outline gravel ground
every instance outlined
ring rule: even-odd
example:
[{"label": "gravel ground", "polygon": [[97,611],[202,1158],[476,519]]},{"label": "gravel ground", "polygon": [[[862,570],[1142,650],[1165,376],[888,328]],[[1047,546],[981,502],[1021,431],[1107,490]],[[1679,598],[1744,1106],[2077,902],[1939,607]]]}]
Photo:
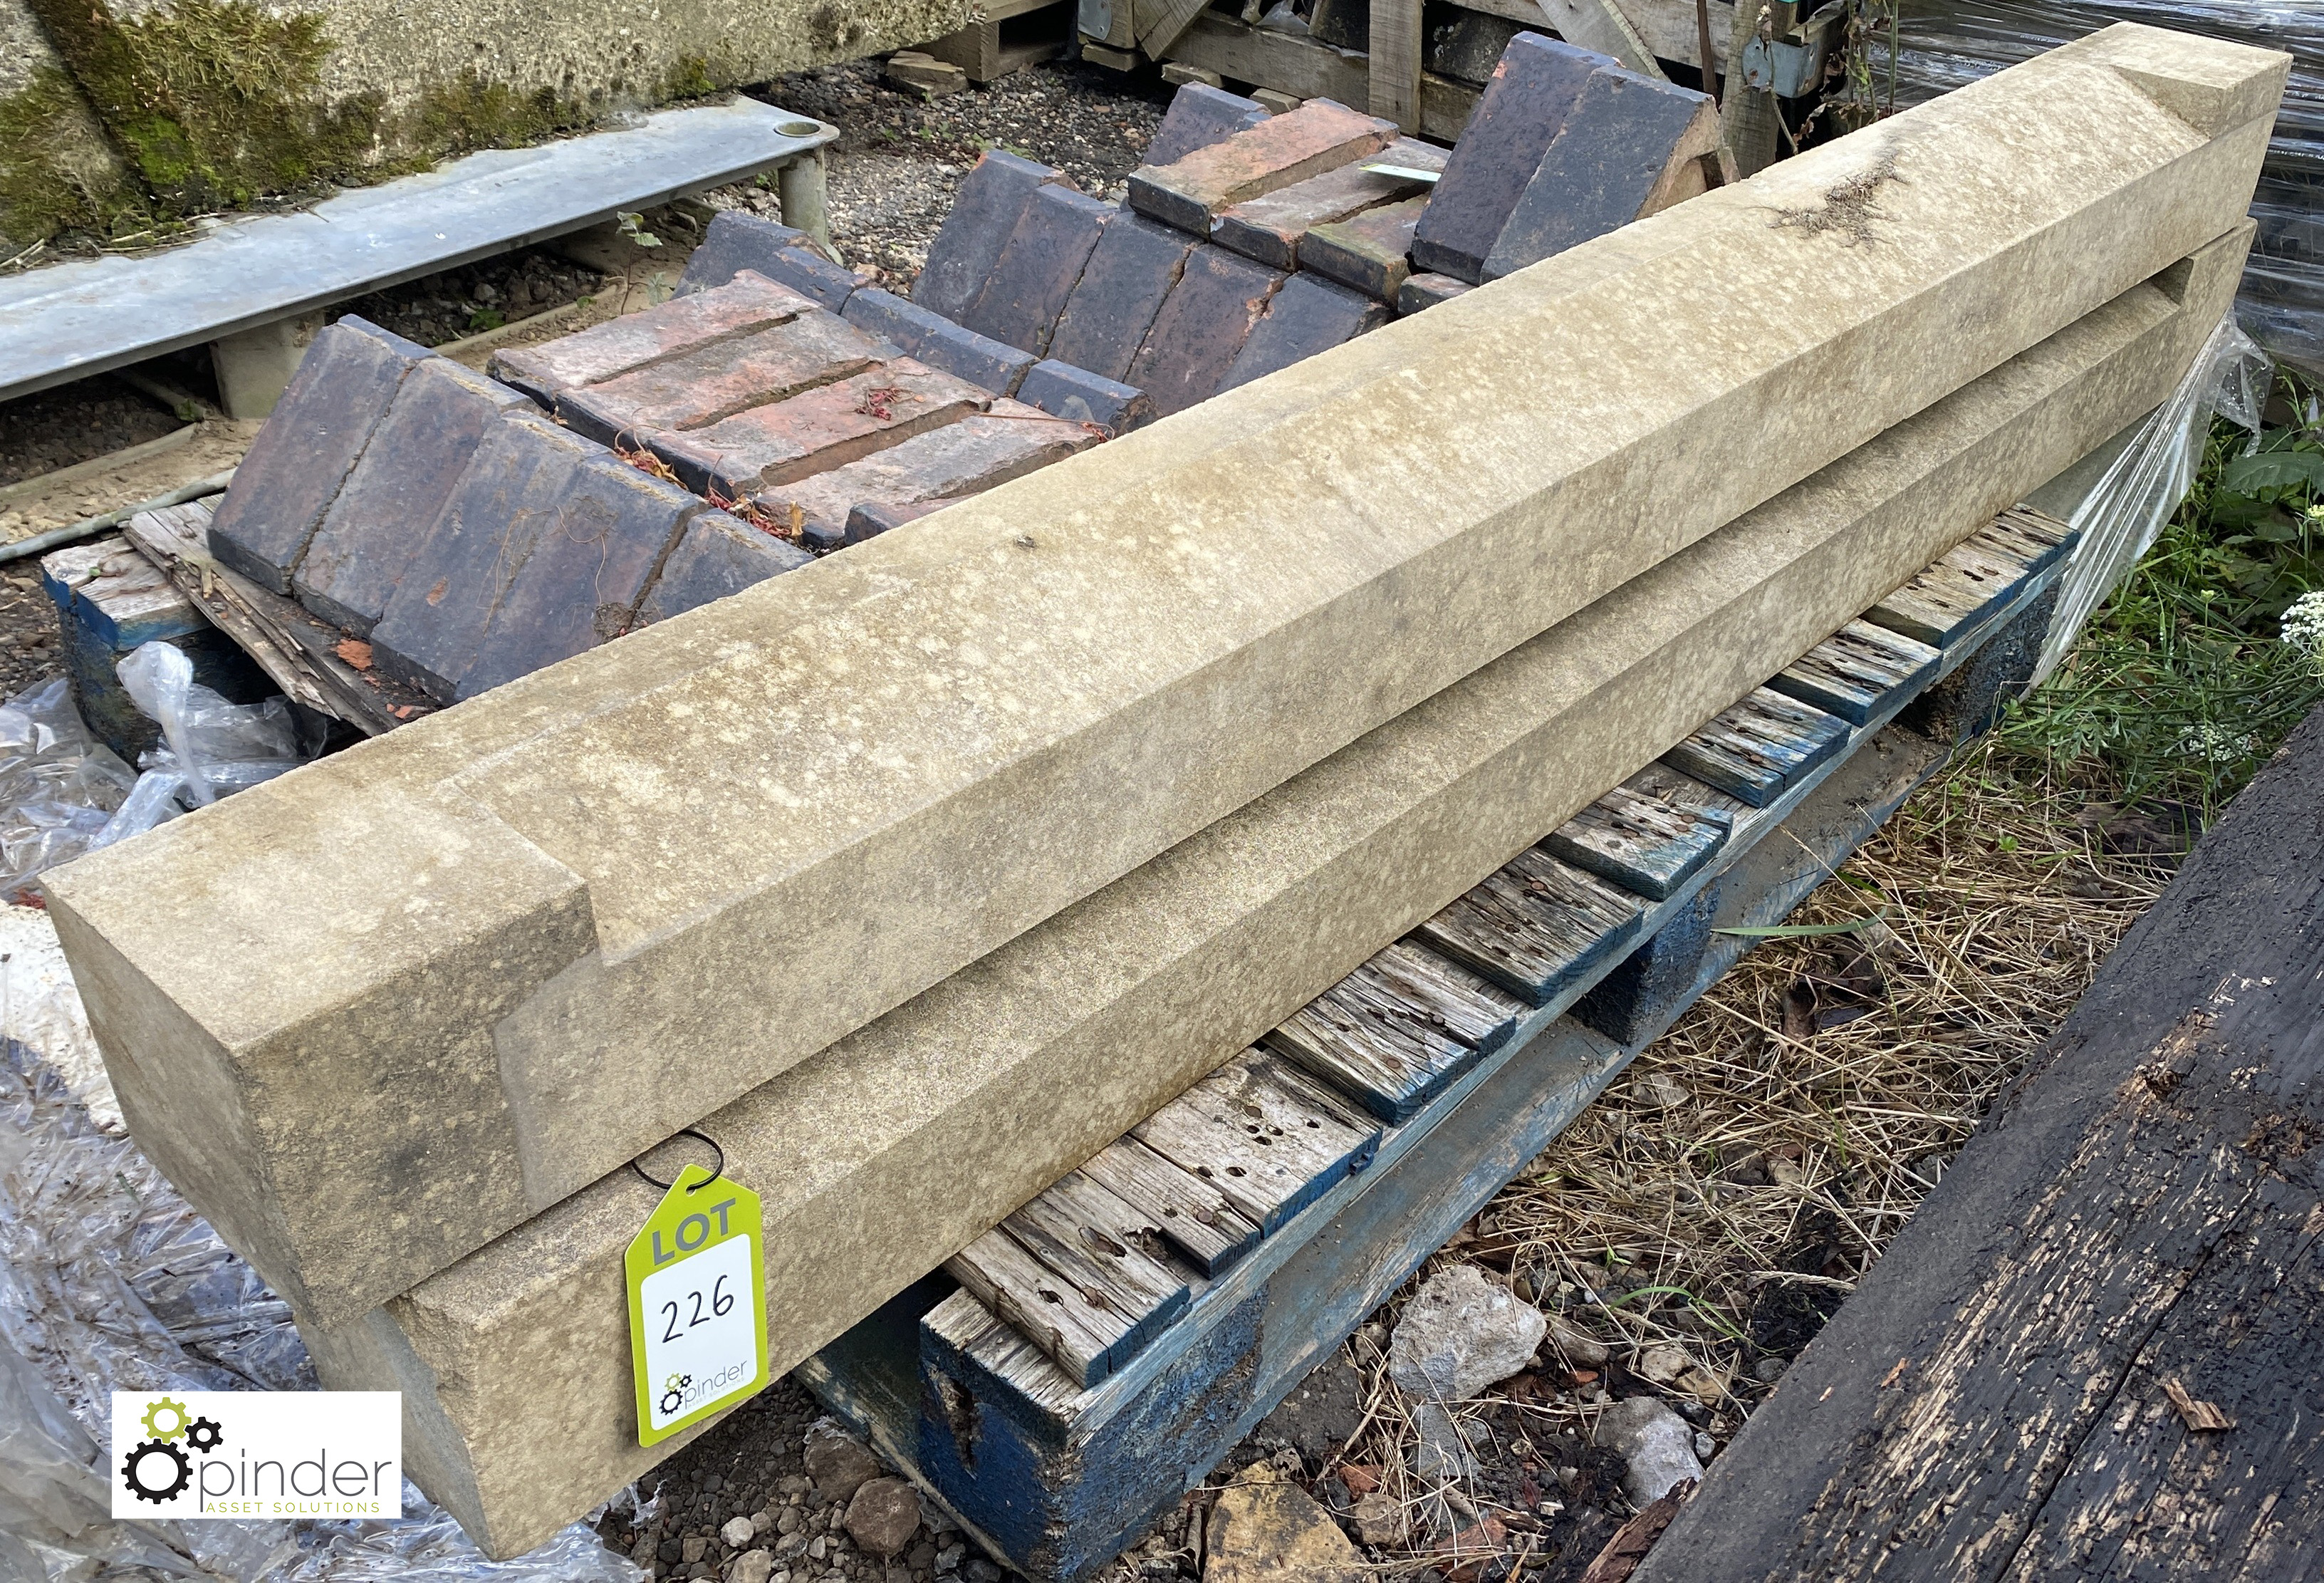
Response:
[{"label": "gravel ground", "polygon": [[[1087,192],[1116,199],[1157,127],[1172,88],[1075,61],[1031,66],[990,84],[929,101],[884,84],[880,61],[862,61],[793,74],[761,89],[762,97],[841,126],[844,134],[827,153],[828,207],[834,242],[850,264],[873,270],[890,289],[902,290],[917,275],[963,176],[987,148],[997,147],[1063,169]],[[712,203],[779,215],[772,193],[747,185],[712,194]]]},{"label": "gravel ground", "polygon": [[546,249],[519,249],[355,299],[333,313],[354,313],[423,346],[440,346],[591,296],[603,287],[604,278]]},{"label": "gravel ground", "polygon": [[0,406],[0,486],[14,484],[124,448],[155,440],[180,426],[179,421],[158,402],[106,375],[23,396]]}]

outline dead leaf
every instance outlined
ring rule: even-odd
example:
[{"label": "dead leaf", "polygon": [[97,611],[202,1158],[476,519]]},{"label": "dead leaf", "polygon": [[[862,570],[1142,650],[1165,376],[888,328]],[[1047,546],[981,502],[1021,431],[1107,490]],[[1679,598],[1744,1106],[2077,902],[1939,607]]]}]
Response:
[{"label": "dead leaf", "polygon": [[1681,1506],[1697,1487],[1695,1479],[1683,1480],[1626,1523],[1582,1573],[1582,1583],[1626,1583],[1652,1547],[1674,1519]]},{"label": "dead leaf", "polygon": [[1812,1038],[1816,1030],[1815,1015],[1818,999],[1815,987],[1808,979],[1801,978],[1786,990],[1783,1001],[1781,1030],[1784,1037],[1798,1041],[1804,1041]]},{"label": "dead leaf", "polygon": [[2191,1431],[2201,1432],[2224,1430],[2234,1427],[2234,1421],[2214,1404],[2194,1399],[2176,1378],[2163,1381],[2164,1393]]},{"label": "dead leaf", "polygon": [[351,637],[344,639],[334,646],[334,653],[346,664],[358,671],[368,671],[374,664],[372,644]]}]

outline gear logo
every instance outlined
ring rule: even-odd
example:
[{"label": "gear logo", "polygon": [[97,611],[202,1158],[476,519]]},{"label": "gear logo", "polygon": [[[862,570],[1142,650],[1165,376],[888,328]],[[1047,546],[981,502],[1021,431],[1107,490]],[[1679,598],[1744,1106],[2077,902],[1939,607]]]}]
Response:
[{"label": "gear logo", "polygon": [[192,1463],[180,1441],[199,1452],[212,1452],[225,1442],[223,1426],[213,1419],[194,1416],[184,1402],[167,1395],[148,1403],[140,1421],[147,1438],[135,1444],[124,1461],[121,1471],[125,1488],[137,1499],[157,1504],[166,1504],[183,1493],[192,1480]]},{"label": "gear logo", "polygon": [[159,1504],[172,1501],[186,1489],[192,1477],[191,1463],[185,1454],[167,1440],[152,1439],[137,1443],[124,1460],[122,1470],[125,1487],[138,1499]]},{"label": "gear logo", "polygon": [[684,1403],[684,1392],[692,1383],[692,1375],[674,1373],[664,1381],[664,1392],[658,1404],[659,1412],[665,1418],[677,1412]]}]

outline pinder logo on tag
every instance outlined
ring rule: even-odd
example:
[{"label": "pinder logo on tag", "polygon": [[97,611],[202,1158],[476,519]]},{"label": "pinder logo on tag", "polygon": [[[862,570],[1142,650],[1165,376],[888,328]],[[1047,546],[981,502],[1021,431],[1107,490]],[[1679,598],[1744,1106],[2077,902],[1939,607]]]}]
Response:
[{"label": "pinder logo on tag", "polygon": [[111,1504],[115,1518],[392,1517],[401,1515],[401,1401],[397,1392],[184,1392],[171,1393],[115,1392],[112,1403],[112,1448],[119,1475]]}]

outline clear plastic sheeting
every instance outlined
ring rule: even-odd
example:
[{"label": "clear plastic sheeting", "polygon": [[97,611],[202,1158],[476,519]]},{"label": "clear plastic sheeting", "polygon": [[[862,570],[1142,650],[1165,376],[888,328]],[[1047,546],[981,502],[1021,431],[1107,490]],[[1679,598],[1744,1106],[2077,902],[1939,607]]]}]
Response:
[{"label": "clear plastic sheeting", "polygon": [[43,870],[88,850],[137,782],[136,773],[88,733],[74,708],[67,680],[60,677],[29,690],[0,706],[0,898],[13,903],[30,897],[34,878]]},{"label": "clear plastic sheeting", "polygon": [[[2258,228],[2237,306],[2245,328],[2275,356],[2324,377],[2324,5],[2315,0],[1901,0],[1894,76],[1898,107],[1914,105],[2116,22],[2131,22],[2212,36],[2293,54],[2294,61],[2251,212]],[[1877,56],[1874,79],[1885,88],[1891,77],[1891,61]]]},{"label": "clear plastic sheeting", "polygon": [[240,789],[294,768],[299,761],[288,701],[278,696],[255,705],[234,705],[209,687],[193,681],[192,660],[175,645],[157,641],[143,644],[116,666],[121,680],[140,710],[161,725],[165,745],[145,755],[140,764],[149,772],[174,773],[181,787],[180,799],[194,807],[208,806],[223,792]]},{"label": "clear plastic sheeting", "polygon": [[2034,680],[2035,686],[2049,677],[2072,645],[2085,623],[2143,557],[2187,495],[2200,464],[2215,412],[2258,434],[2273,374],[2266,354],[2229,318],[2216,329],[2169,399],[2144,421],[2126,447],[2073,509],[2068,520],[2081,533],[2061,578],[2057,602]]},{"label": "clear plastic sheeting", "polygon": [[579,1523],[532,1554],[503,1563],[486,1560],[447,1516],[407,1483],[402,1521],[121,1523],[110,1518],[107,1407],[111,1390],[315,1389],[313,1369],[285,1306],[198,1217],[126,1137],[100,1128],[62,1078],[23,1042],[0,1042],[0,1583],[84,1583],[178,1578],[279,1583],[637,1583],[643,1574]]}]

